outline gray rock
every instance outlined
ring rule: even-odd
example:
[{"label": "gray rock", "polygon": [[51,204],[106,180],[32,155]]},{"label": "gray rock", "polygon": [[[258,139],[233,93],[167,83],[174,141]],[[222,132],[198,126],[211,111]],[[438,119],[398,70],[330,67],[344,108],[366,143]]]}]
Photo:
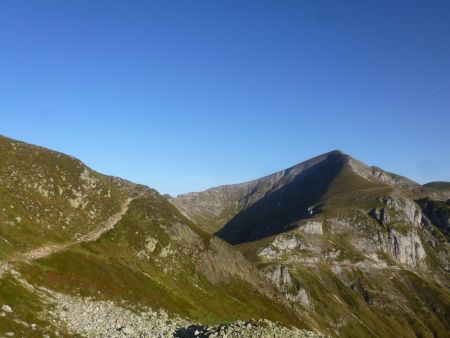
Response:
[{"label": "gray rock", "polygon": [[1,309],[6,312],[9,312],[10,313],[14,311],[12,309],[9,305],[5,304],[3,305],[2,305]]}]

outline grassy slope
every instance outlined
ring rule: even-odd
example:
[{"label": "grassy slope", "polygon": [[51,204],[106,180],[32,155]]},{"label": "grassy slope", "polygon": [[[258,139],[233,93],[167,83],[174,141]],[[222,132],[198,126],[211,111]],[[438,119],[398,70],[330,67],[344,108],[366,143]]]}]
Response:
[{"label": "grassy slope", "polygon": [[131,185],[124,181],[101,175],[91,170],[74,158],[42,148],[0,137],[0,258],[31,249],[46,243],[61,243],[74,238],[77,233],[83,233],[95,226],[110,215],[118,211],[128,195]]},{"label": "grassy slope", "polygon": [[430,182],[423,185],[426,187],[433,188],[433,189],[445,191],[450,191],[450,182],[438,181],[436,182]]},{"label": "grassy slope", "polygon": [[[126,300],[133,304],[143,304],[156,308],[160,307],[204,323],[214,323],[238,319],[267,318],[302,327],[302,322],[283,305],[264,295],[273,291],[258,291],[245,280],[258,279],[256,275],[250,277],[241,274],[249,269],[244,267],[247,263],[239,259],[227,267],[216,267],[219,276],[227,276],[223,282],[212,281],[209,275],[203,273],[200,257],[209,252],[211,257],[230,254],[211,242],[211,236],[203,232],[180,214],[168,201],[153,190],[139,187],[141,191],[146,190],[145,196],[133,201],[127,213],[112,231],[107,232],[94,242],[77,244],[63,251],[29,263],[21,262],[10,263],[32,285],[48,287],[60,292],[111,300]],[[65,243],[73,240],[77,234],[83,234],[97,227],[99,223],[118,211],[125,200],[134,194],[136,186],[128,182],[96,173],[74,158],[42,148],[0,137],[0,259],[4,260],[13,257],[19,253],[51,243]],[[54,332],[50,324],[39,319],[37,313],[48,308],[38,297],[23,287],[9,273],[0,279],[0,300],[14,307],[14,315],[0,317],[0,329],[13,328],[17,334],[25,330],[22,324],[11,324],[17,318],[43,326]],[[150,237],[158,241],[153,252],[145,248]],[[75,200],[79,205],[75,206],[69,200]]]},{"label": "grassy slope", "polygon": [[[95,242],[79,245],[67,251],[41,259],[31,265],[21,265],[20,272],[34,285],[50,286],[56,290],[71,294],[94,297],[100,299],[127,300],[135,304],[148,305],[155,308],[162,308],[205,323],[212,323],[257,317],[269,318],[287,323],[301,325],[300,321],[293,316],[281,305],[262,295],[249,285],[241,280],[233,279],[228,283],[213,284],[197,270],[191,256],[175,255],[164,258],[159,256],[163,247],[170,245],[175,252],[183,252],[183,245],[173,240],[162,229],[160,225],[169,226],[174,217],[188,223],[167,201],[155,194],[133,201],[129,211],[124,219],[111,231]],[[149,259],[139,260],[135,254],[143,249],[145,244],[143,239],[149,236],[158,239],[159,244]],[[201,233],[201,239],[206,247],[209,241],[209,236]]]}]

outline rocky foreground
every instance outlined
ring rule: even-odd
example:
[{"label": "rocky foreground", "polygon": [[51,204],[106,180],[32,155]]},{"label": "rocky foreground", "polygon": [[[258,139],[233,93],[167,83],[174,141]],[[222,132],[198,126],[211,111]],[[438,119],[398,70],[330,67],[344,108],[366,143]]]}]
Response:
[{"label": "rocky foreground", "polygon": [[190,322],[182,318],[170,316],[164,311],[155,311],[149,308],[143,308],[138,311],[117,305],[110,301],[95,301],[87,299],[81,299],[59,294],[52,294],[57,305],[54,311],[50,313],[59,323],[67,326],[69,332],[75,335],[80,335],[90,337],[176,337],[184,338],[197,337],[247,337],[300,338],[319,338],[324,336],[308,331],[285,327],[277,323],[266,320],[238,321],[228,324],[222,324],[215,326],[204,326]]},{"label": "rocky foreground", "polygon": [[292,337],[305,338],[314,338],[325,337],[319,334],[304,330],[300,330],[296,328],[289,328],[281,326],[278,324],[265,319],[261,320],[243,321],[237,321],[230,324],[223,324],[215,326],[204,326],[192,325],[186,328],[179,329],[174,336],[182,338],[197,337],[249,337],[261,338],[265,337],[288,338]]},{"label": "rocky foreground", "polygon": [[[49,307],[38,315],[42,319],[47,319],[53,326],[43,326],[25,321],[16,314],[14,308],[7,304],[0,304],[0,317],[11,317],[15,322],[19,322],[33,332],[33,336],[46,338],[71,336],[75,337],[116,338],[132,337],[153,338],[177,337],[181,338],[198,337],[237,337],[286,338],[290,337],[307,338],[324,338],[322,335],[293,327],[284,327],[279,323],[263,319],[247,321],[241,321],[213,326],[205,326],[179,316],[169,314],[163,310],[157,310],[144,306],[138,307],[125,301],[119,302],[96,300],[92,298],[65,294],[56,292],[47,288],[33,286],[23,279],[20,273],[12,269],[7,272],[17,280],[22,286],[38,295]],[[21,337],[20,333],[12,331],[0,332],[2,337]],[[61,331],[54,331],[55,326]]]}]

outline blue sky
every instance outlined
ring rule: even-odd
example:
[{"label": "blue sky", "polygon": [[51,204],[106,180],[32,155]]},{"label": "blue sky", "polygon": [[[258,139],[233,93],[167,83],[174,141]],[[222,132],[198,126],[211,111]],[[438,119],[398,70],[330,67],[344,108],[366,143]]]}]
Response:
[{"label": "blue sky", "polygon": [[433,180],[450,180],[450,1],[360,1],[333,1],[329,0],[299,1],[188,1],[36,0],[24,1],[2,0],[0,7],[0,134],[58,150],[77,157],[96,170],[149,185],[164,193],[176,194],[260,177],[333,149],[340,149],[365,162],[409,177],[422,183]]}]

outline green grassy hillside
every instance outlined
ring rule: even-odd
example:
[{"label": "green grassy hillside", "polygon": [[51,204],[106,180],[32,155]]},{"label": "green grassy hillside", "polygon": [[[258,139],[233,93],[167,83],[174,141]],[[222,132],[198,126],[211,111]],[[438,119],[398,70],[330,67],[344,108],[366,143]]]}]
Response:
[{"label": "green grassy hillside", "polygon": [[60,243],[75,239],[86,231],[93,228],[111,214],[118,212],[125,199],[137,189],[135,185],[120,179],[102,175],[90,169],[74,158],[39,147],[30,145],[0,136],[0,259],[38,247],[45,243]]},{"label": "green grassy hillside", "polygon": [[51,295],[68,295],[80,300],[107,301],[132,309],[149,306],[153,309],[163,309],[170,314],[205,324],[227,322],[239,319],[266,318],[301,327],[305,326],[300,316],[288,308],[279,298],[275,289],[243,255],[228,244],[204,232],[186,218],[165,198],[154,190],[119,179],[102,175],[93,171],[74,158],[45,149],[4,138],[0,138],[0,175],[1,183],[0,212],[0,302],[12,308],[12,312],[0,311],[0,333],[11,331],[20,336],[71,334],[69,328],[52,319],[57,305]]}]

